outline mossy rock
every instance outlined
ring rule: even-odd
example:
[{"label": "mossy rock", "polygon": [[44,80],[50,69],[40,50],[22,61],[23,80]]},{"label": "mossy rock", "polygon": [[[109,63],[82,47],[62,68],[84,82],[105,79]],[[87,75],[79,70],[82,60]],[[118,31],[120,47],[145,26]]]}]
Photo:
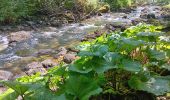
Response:
[{"label": "mossy rock", "polygon": [[102,6],[102,7],[98,9],[98,12],[102,13],[106,13],[110,11],[110,6],[109,5],[106,5]]}]

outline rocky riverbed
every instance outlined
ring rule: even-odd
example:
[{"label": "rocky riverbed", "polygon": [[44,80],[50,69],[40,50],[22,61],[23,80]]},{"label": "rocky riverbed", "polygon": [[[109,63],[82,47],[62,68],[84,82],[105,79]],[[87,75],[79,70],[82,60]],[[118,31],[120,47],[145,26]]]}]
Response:
[{"label": "rocky riverbed", "polygon": [[23,75],[28,75],[33,74],[40,71],[42,74],[46,74],[46,69],[58,65],[63,61],[66,63],[70,63],[74,60],[78,58],[76,55],[78,51],[73,48],[81,41],[86,41],[90,39],[93,39],[99,36],[104,32],[111,32],[117,30],[124,30],[130,26],[135,25],[141,22],[151,23],[158,24],[162,24],[166,25],[170,20],[170,14],[166,12],[159,6],[144,6],[142,7],[138,7],[133,9],[129,12],[126,11],[122,12],[116,12],[104,13],[85,20],[80,23],[75,23],[64,25],[60,28],[51,26],[39,28],[35,30],[30,30],[19,28],[21,29],[15,29],[18,31],[11,32],[12,28],[8,28],[1,30],[0,37],[0,80],[9,80],[14,79]]}]

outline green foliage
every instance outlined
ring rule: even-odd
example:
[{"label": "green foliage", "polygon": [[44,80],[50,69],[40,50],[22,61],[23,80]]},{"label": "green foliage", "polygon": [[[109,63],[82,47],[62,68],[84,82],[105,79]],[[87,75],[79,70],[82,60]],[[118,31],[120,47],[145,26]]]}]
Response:
[{"label": "green foliage", "polygon": [[65,92],[70,95],[75,99],[72,100],[76,99],[83,100],[87,100],[91,97],[90,96],[97,94],[100,94],[98,93],[102,92],[102,90],[97,83],[98,80],[93,79],[89,77],[87,77],[83,75],[74,75],[70,76],[70,77],[66,83],[65,86],[66,91]]},{"label": "green foliage", "polygon": [[133,0],[103,0],[106,2],[109,4],[110,4],[111,9],[114,10],[125,7],[131,6]]},{"label": "green foliage", "polygon": [[78,47],[81,51],[79,53],[80,58],[73,63],[69,65],[63,65],[53,68],[49,70],[47,75],[41,76],[38,74],[32,76],[28,76],[20,78],[13,82],[3,82],[5,85],[14,90],[15,91],[8,91],[1,96],[2,100],[7,97],[16,98],[20,95],[22,98],[32,100],[44,100],[49,98],[53,100],[87,100],[98,95],[103,95],[108,94],[115,95],[117,94],[126,95],[133,92],[138,90],[143,91],[157,95],[163,95],[168,92],[170,92],[170,77],[166,74],[162,75],[165,70],[169,71],[169,43],[166,41],[162,41],[162,38],[167,36],[165,34],[155,30],[161,27],[156,27],[151,25],[139,24],[138,26],[132,27],[128,29],[123,32],[118,32],[104,35],[90,42],[84,42]]},{"label": "green foliage", "polygon": [[166,93],[164,92],[168,92],[170,91],[169,84],[170,78],[169,76],[165,77],[157,77],[159,76],[153,77],[155,76],[149,77],[147,81],[144,81],[140,78],[142,77],[138,77],[134,76],[129,80],[129,83],[130,87],[134,89],[146,91],[152,93],[156,95],[160,95]]},{"label": "green foliage", "polygon": [[3,21],[8,23],[16,21],[18,18],[25,17],[29,15],[33,14],[36,8],[36,3],[34,3],[34,0],[2,0],[0,4],[0,19],[1,23]]}]

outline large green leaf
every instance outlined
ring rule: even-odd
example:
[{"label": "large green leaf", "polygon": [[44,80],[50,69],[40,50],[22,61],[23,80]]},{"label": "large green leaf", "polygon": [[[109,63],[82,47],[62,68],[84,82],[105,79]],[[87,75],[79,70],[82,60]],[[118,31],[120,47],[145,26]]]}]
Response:
[{"label": "large green leaf", "polygon": [[73,76],[69,76],[71,77],[67,80],[65,87],[66,89],[66,93],[71,95],[75,98],[76,98],[80,100],[89,100],[89,98],[93,95],[94,95],[98,94],[102,92],[102,90],[99,86],[98,87],[97,80],[81,75],[77,75]]},{"label": "large green leaf", "polygon": [[46,86],[39,88],[38,89],[34,89],[29,93],[26,95],[25,96],[25,100],[50,100],[48,99],[53,100],[67,100],[64,94],[63,94],[59,96],[58,96],[47,88],[44,87]]},{"label": "large green leaf", "polygon": [[152,93],[156,95],[162,95],[168,92],[170,92],[170,79],[169,75],[168,77],[160,77],[162,76],[158,77],[151,77],[147,80],[149,81],[143,82],[141,78],[136,76],[135,76],[131,77],[131,78],[128,83],[129,83],[129,86],[133,89],[139,90],[146,91],[150,93]]},{"label": "large green leaf", "polygon": [[156,50],[152,50],[150,49],[148,53],[150,56],[150,58],[153,58],[157,60],[162,60],[166,59],[166,54],[167,53]]},{"label": "large green leaf", "polygon": [[88,58],[82,58],[78,60],[74,62],[75,63],[69,66],[69,70],[80,73],[88,73],[93,70],[92,65],[89,63],[91,63]]},{"label": "large green leaf", "polygon": [[96,44],[98,45],[93,45],[89,51],[82,51],[77,55],[82,56],[100,56],[101,57],[108,52],[109,47],[106,45],[102,45]]},{"label": "large green leaf", "polygon": [[109,70],[110,69],[115,68],[115,66],[110,64],[107,62],[106,62],[104,58],[95,57],[94,56],[92,61],[91,59],[91,64],[94,70],[98,73],[103,73]]},{"label": "large green leaf", "polygon": [[123,38],[122,41],[124,44],[125,45],[136,47],[139,46],[144,45],[144,41],[140,40],[135,40],[131,38]]},{"label": "large green leaf", "polygon": [[0,100],[14,100],[18,98],[19,94],[17,93],[12,89],[8,89],[8,90],[4,92],[4,93],[0,95]]},{"label": "large green leaf", "polygon": [[119,49],[123,50],[121,51],[127,50],[125,51],[130,52],[136,48],[141,46],[144,45],[145,42],[141,40],[135,40],[131,38],[122,38],[122,40],[116,45],[120,48]]},{"label": "large green leaf", "polygon": [[142,66],[139,62],[131,60],[125,59],[122,61],[122,64],[120,66],[122,69],[133,72],[137,72],[141,71],[142,67]]},{"label": "large green leaf", "polygon": [[170,71],[170,64],[168,63],[164,64],[160,67],[163,68],[164,68]]},{"label": "large green leaf", "polygon": [[158,37],[163,35],[163,33],[159,32],[141,32],[137,34],[137,36],[148,37]]},{"label": "large green leaf", "polygon": [[70,65],[69,70],[80,73],[88,73],[93,70],[94,71],[98,73],[102,73],[106,71],[115,67],[115,66],[110,64],[107,62],[106,61],[104,58],[96,57],[92,57],[91,59],[87,59],[87,60],[83,58],[79,60],[77,60],[74,64]]},{"label": "large green leaf", "polygon": [[116,67],[119,62],[120,64],[120,60],[124,57],[122,55],[117,52],[109,52],[107,53],[102,57],[107,61],[107,62]]},{"label": "large green leaf", "polygon": [[27,90],[28,92],[29,86],[28,84],[24,84],[14,81],[9,81],[7,82],[3,82],[3,84],[14,90],[15,90],[16,93],[20,95],[24,95],[24,94]]}]

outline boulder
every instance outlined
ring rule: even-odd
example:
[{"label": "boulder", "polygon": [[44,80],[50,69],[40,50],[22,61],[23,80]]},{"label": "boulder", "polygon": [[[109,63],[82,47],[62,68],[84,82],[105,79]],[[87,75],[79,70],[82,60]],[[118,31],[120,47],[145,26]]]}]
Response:
[{"label": "boulder", "polygon": [[61,27],[62,26],[62,22],[56,19],[52,20],[51,20],[49,24],[54,27]]},{"label": "boulder", "polygon": [[64,58],[63,61],[68,64],[69,64],[76,59],[76,55],[74,54],[66,54],[65,56],[64,54]]},{"label": "boulder", "polygon": [[8,39],[9,39],[9,43],[16,42],[20,42],[28,39],[31,38],[31,35],[29,31],[21,31],[17,32],[14,32],[9,34]]},{"label": "boulder", "polygon": [[47,72],[47,71],[42,65],[42,63],[38,62],[33,62],[29,64],[25,67],[25,69],[24,70],[27,75],[32,75],[38,72],[42,73],[41,74],[41,75],[45,75]]},{"label": "boulder", "polygon": [[58,52],[59,50],[58,54],[54,55],[53,57],[56,59],[60,57],[61,56],[65,56],[63,55],[67,54],[67,49],[64,47],[59,47]]},{"label": "boulder", "polygon": [[156,17],[154,13],[149,13],[151,14],[147,14],[147,19],[155,19]]},{"label": "boulder", "polygon": [[81,51],[80,50],[73,48],[67,48],[69,52],[73,52],[77,53]]},{"label": "boulder", "polygon": [[110,10],[110,6],[108,5],[104,5],[103,7],[99,8],[98,12],[99,11],[101,13],[106,13]]},{"label": "boulder", "polygon": [[47,59],[41,62],[41,63],[44,68],[48,68],[53,67],[59,64],[52,59]]},{"label": "boulder", "polygon": [[9,80],[13,78],[13,73],[8,71],[2,70],[0,70],[0,80],[5,80],[5,81]]},{"label": "boulder", "polygon": [[0,94],[4,93],[4,92],[8,89],[4,87],[0,87]]}]

